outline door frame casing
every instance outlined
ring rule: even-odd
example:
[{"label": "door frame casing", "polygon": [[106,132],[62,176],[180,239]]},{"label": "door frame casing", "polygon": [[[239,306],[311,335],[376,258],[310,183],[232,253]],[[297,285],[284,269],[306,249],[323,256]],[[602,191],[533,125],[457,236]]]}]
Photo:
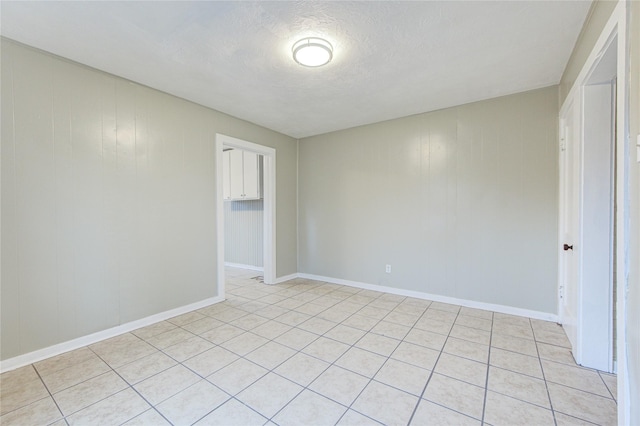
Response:
[{"label": "door frame casing", "polygon": [[263,156],[263,211],[263,276],[265,284],[274,284],[276,275],[276,152],[274,148],[261,145],[241,139],[217,133],[215,139],[216,171],[216,188],[217,192],[216,201],[217,253],[217,261],[218,295],[225,298],[225,268],[224,205],[223,182],[223,147],[229,147],[257,153]]},{"label": "door frame casing", "polygon": [[[616,222],[615,247],[617,254],[615,265],[617,298],[616,303],[617,366],[618,424],[626,424],[630,414],[629,390],[627,376],[626,341],[626,292],[628,281],[629,260],[628,256],[629,226],[629,182],[628,163],[629,159],[628,110],[628,88],[627,69],[628,57],[627,44],[627,3],[623,0],[619,0],[593,48],[561,108],[559,118],[565,117],[568,109],[573,103],[582,110],[583,90],[600,59],[613,40],[617,37],[616,63],[617,67],[616,78],[616,131],[615,158],[616,164],[615,177],[617,184],[614,196],[616,205],[615,218]],[[561,317],[561,302],[559,299],[558,312]],[[558,257],[558,266],[562,265],[562,258]],[[558,285],[559,291],[563,283],[559,280]],[[562,238],[561,231],[559,226],[559,237]],[[562,197],[562,189],[558,195]],[[565,201],[560,199],[561,205]],[[578,126],[582,129],[582,123]],[[581,134],[580,143],[583,139]]]}]

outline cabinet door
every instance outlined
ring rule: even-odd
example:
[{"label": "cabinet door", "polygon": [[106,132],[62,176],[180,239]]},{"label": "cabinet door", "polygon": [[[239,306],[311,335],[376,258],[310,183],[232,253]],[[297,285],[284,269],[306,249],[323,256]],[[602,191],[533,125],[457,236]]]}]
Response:
[{"label": "cabinet door", "polygon": [[260,199],[259,174],[258,154],[244,151],[244,156],[244,190],[243,194],[245,199]]},{"label": "cabinet door", "polygon": [[230,175],[230,151],[224,151],[223,154],[223,196],[224,200],[228,200],[231,198]]},{"label": "cabinet door", "polygon": [[244,192],[243,187],[243,151],[235,149],[230,151],[229,152],[230,188],[230,199],[243,199]]}]

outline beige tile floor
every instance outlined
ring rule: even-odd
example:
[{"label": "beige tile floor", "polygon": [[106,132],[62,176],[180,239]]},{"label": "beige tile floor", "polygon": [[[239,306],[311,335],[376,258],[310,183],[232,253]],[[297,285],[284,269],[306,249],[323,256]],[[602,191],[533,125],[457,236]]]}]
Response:
[{"label": "beige tile floor", "polygon": [[251,271],[228,269],[226,301],[6,373],[1,375],[1,425],[91,425],[95,424],[118,425],[359,425],[363,424],[416,425],[436,424],[547,425],[616,424],[616,376],[579,367],[573,362],[563,330],[554,323],[301,279],[273,286],[262,285]]}]

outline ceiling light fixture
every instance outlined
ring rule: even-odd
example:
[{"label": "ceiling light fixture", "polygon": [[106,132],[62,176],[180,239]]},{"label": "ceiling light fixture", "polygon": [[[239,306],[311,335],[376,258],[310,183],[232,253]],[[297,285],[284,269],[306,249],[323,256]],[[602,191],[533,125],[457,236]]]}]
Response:
[{"label": "ceiling light fixture", "polygon": [[333,54],[333,46],[327,41],[321,38],[309,37],[300,40],[293,45],[292,50],[294,60],[301,65],[309,67],[318,67],[326,64],[331,61]]}]

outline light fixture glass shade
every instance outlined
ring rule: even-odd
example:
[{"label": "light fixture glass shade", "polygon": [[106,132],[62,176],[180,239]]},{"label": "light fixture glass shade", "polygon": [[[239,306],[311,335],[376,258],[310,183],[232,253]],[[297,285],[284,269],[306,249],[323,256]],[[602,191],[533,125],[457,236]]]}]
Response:
[{"label": "light fixture glass shade", "polygon": [[302,65],[310,67],[316,67],[324,65],[331,61],[333,54],[333,46],[327,41],[320,38],[309,37],[300,40],[294,44],[292,49],[293,53],[293,57],[296,62]]}]

